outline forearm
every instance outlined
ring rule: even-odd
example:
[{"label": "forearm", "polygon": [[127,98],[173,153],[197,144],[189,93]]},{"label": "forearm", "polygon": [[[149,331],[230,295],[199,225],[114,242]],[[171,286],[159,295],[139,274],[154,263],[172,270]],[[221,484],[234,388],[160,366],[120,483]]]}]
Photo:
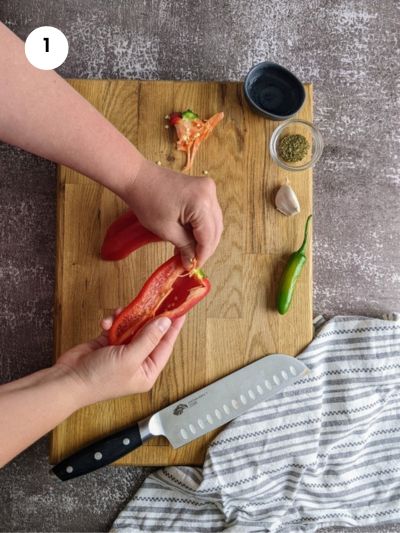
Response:
[{"label": "forearm", "polygon": [[75,381],[68,376],[63,369],[56,366],[38,372],[11,383],[0,386],[0,468],[31,444],[47,433],[81,406],[80,390]]},{"label": "forearm", "polygon": [[135,176],[143,160],[142,154],[92,106],[55,72],[38,70],[29,63],[25,56],[23,42],[2,24],[0,23],[0,124],[0,139],[48,159],[68,166],[90,177],[124,197],[126,187]]}]

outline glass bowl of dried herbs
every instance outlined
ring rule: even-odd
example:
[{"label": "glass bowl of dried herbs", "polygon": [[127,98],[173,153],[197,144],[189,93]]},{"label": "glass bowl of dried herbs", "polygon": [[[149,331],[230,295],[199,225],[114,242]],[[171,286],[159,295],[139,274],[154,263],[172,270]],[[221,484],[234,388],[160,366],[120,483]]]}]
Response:
[{"label": "glass bowl of dried herbs", "polygon": [[289,119],[276,128],[271,137],[269,146],[271,157],[280,167],[290,171],[302,171],[314,166],[321,156],[323,149],[323,140],[320,132],[312,123],[299,119]]}]

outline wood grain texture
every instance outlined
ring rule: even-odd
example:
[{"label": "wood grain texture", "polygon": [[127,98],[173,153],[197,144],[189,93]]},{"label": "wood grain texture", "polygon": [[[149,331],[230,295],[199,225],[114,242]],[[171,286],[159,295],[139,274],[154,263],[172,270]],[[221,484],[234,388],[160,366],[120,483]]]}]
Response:
[{"label": "wood grain texture", "polygon": [[[312,211],[312,172],[308,171],[290,174],[290,181],[300,200],[302,211],[297,217],[286,218],[274,209],[273,200],[275,191],[289,176],[270,161],[267,143],[276,124],[252,113],[245,103],[240,83],[106,81],[72,80],[71,84],[100,111],[150,159],[179,170],[184,165],[184,155],[176,151],[174,130],[164,129],[164,116],[174,110],[190,108],[207,118],[217,111],[224,111],[225,118],[197,153],[192,173],[200,176],[205,169],[215,179],[224,216],[225,230],[218,250],[204,267],[214,288],[209,296],[191,312],[177,343],[169,363],[151,392],[94,405],[80,410],[56,428],[52,433],[50,459],[52,464],[91,441],[146,416],[185,395],[268,353],[280,352],[295,355],[312,339],[312,243],[310,238],[307,263],[298,284],[291,310],[282,318],[274,309],[278,281],[288,255],[301,244],[306,216]],[[124,260],[116,263],[102,262],[99,257],[99,249],[107,227],[127,207],[110,192],[68,168],[60,167],[58,174],[58,224],[55,351],[56,357],[72,346],[96,335],[100,318],[115,308],[131,301],[153,270],[173,253],[169,243],[150,244]],[[153,465],[180,464],[201,464],[208,444],[215,432],[174,451],[163,438],[155,439],[120,460],[118,464]],[[301,118],[312,120],[312,86],[306,85],[307,101],[299,114]]]}]

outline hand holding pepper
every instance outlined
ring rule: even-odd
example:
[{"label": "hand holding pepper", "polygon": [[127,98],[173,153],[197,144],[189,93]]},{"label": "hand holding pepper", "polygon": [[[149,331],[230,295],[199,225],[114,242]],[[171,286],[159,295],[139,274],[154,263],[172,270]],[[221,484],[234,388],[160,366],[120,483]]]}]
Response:
[{"label": "hand holding pepper", "polygon": [[146,392],[150,390],[166,364],[172,352],[175,341],[185,321],[185,316],[175,319],[172,323],[169,318],[163,317],[153,320],[139,331],[134,340],[123,346],[108,346],[108,331],[112,326],[115,316],[104,319],[102,323],[103,332],[98,338],[70,349],[59,358],[54,366],[63,369],[74,383],[80,403],[79,407],[99,401],[120,397],[125,395]]},{"label": "hand holding pepper", "polygon": [[[181,252],[186,268],[190,267],[190,258],[197,256],[199,267],[215,250],[222,232],[222,218],[213,181],[208,178],[195,178],[158,167],[146,160],[126,138],[92,106],[54,71],[46,71],[35,68],[26,59],[23,42],[0,22],[0,99],[1,103],[0,124],[0,139],[50,160],[67,166],[91,178],[119,195],[136,214],[143,225],[163,239],[171,241]],[[155,320],[137,333],[133,341],[125,346],[106,346],[106,336],[67,351],[53,366],[0,386],[0,467],[84,404],[122,395],[149,390],[171,354],[174,342],[184,320],[180,318],[175,320],[163,337]]]},{"label": "hand holding pepper", "polygon": [[191,259],[196,258],[199,267],[214,253],[220,239],[223,229],[222,213],[217,199],[215,183],[210,177],[193,177],[158,166],[149,161],[144,159],[141,164],[135,177],[127,186],[122,197],[131,208],[137,216],[141,224],[163,240],[170,241],[179,251],[182,257],[183,264],[187,270],[192,266]]},{"label": "hand holding pepper", "polygon": [[113,317],[102,321],[103,333],[98,338],[72,348],[62,355],[52,367],[46,368],[15,381],[0,386],[0,434],[2,438],[0,450],[0,467],[79,408],[100,401],[150,390],[171,355],[174,343],[184,322],[184,317],[176,319],[173,323],[166,317],[159,318],[144,326],[132,342],[123,346],[108,346],[107,331],[112,327]]}]

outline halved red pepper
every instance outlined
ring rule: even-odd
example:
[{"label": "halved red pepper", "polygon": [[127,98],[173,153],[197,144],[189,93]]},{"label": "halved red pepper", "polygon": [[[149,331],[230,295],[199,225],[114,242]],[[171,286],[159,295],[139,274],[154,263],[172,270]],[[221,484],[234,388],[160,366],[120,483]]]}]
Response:
[{"label": "halved red pepper", "polygon": [[148,243],[162,241],[159,237],[142,226],[135,214],[131,211],[128,211],[115,220],[108,229],[101,248],[101,259],[113,261],[122,259],[126,257],[135,250]]},{"label": "halved red pepper", "polygon": [[201,269],[195,268],[187,272],[182,264],[180,256],[175,255],[163,264],[152,274],[136,297],[115,319],[109,333],[109,344],[118,345],[129,343],[138,331],[148,322],[156,317],[165,316],[172,320],[185,314],[207,295],[211,288],[210,283]]}]

